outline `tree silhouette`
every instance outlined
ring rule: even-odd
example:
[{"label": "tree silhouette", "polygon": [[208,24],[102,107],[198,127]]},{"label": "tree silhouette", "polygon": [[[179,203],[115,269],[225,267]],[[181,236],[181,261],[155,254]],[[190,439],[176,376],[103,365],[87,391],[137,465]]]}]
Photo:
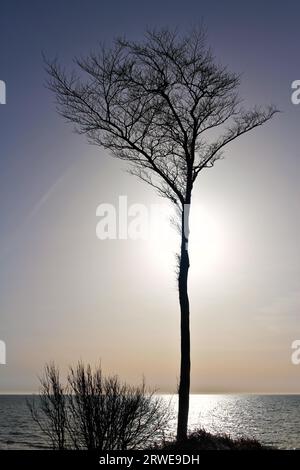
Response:
[{"label": "tree silhouette", "polygon": [[47,70],[50,76],[49,87],[56,95],[58,112],[75,126],[75,131],[87,135],[89,141],[111,151],[113,156],[129,162],[129,171],[156,189],[160,195],[169,199],[177,208],[181,239],[180,251],[178,255],[178,284],[181,319],[181,354],[177,440],[184,440],[187,435],[190,385],[190,341],[188,284],[189,260],[188,244],[189,236],[189,216],[192,192],[196,179],[201,171],[214,166],[215,162],[221,158],[224,147],[240,136],[268,121],[277,111],[273,106],[248,110],[242,109],[237,91],[240,77],[228,71],[226,67],[217,64],[207,45],[204,32],[200,29],[182,37],[177,31],[164,29],[157,31],[148,31],[141,42],[133,42],[122,38],[116,40],[111,48],[101,46],[99,53],[90,53],[85,59],[74,59],[78,72],[66,73],[57,61],[47,62]]}]

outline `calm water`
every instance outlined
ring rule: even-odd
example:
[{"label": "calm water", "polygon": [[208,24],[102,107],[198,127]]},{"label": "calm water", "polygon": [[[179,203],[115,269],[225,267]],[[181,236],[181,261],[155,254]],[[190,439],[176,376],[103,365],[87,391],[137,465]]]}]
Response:
[{"label": "calm water", "polygon": [[[300,448],[300,396],[292,395],[285,396],[255,395],[250,396],[242,395],[191,395],[190,428],[201,426],[212,432],[224,432],[234,437],[241,436],[255,437],[263,443],[276,446],[283,449]],[[32,422],[26,403],[26,396],[0,396],[0,449],[33,449],[43,448],[48,445],[36,424]],[[176,408],[176,398],[172,398],[172,403]]]}]

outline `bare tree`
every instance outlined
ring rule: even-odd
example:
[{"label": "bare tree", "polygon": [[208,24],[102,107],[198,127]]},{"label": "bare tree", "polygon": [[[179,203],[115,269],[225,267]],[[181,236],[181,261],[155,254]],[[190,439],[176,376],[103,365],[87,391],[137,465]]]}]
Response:
[{"label": "bare tree", "polygon": [[40,379],[41,389],[39,396],[32,399],[32,401],[26,401],[33,419],[38,425],[43,433],[49,438],[53,449],[64,450],[67,445],[67,437],[66,439],[68,422],[67,417],[67,397],[65,388],[61,383],[59,370],[53,362],[45,366],[44,373]]},{"label": "bare tree", "polygon": [[70,425],[69,430],[74,447],[78,449],[85,448],[92,450],[117,450],[142,449],[157,441],[161,441],[171,418],[171,408],[163,398],[155,396],[153,392],[147,390],[144,380],[140,386],[131,386],[121,382],[117,376],[103,376],[101,368],[97,368],[93,371],[89,365],[85,366],[80,362],[75,368],[71,368],[68,381],[70,391],[69,404]]},{"label": "bare tree", "polygon": [[181,317],[181,356],[177,437],[179,441],[187,437],[190,383],[190,341],[188,283],[189,261],[188,243],[189,237],[189,218],[192,190],[200,171],[211,167],[221,158],[224,148],[238,137],[267,122],[277,111],[273,106],[246,110],[241,107],[238,95],[239,77],[216,63],[206,43],[205,35],[201,29],[183,37],[175,31],[164,30],[147,32],[143,41],[133,42],[123,39],[117,39],[112,48],[102,47],[99,53],[92,53],[83,59],[74,59],[78,72],[69,74],[55,61],[46,64],[50,76],[49,87],[56,95],[59,113],[74,124],[77,132],[87,135],[89,141],[110,150],[113,156],[129,162],[129,171],[156,189],[160,195],[167,198],[177,206],[181,239],[178,270],[178,282]]},{"label": "bare tree", "polygon": [[93,370],[90,365],[85,365],[79,361],[76,367],[70,367],[69,374],[66,382],[61,383],[59,370],[54,364],[46,365],[44,375],[40,380],[41,386],[40,394],[27,402],[33,419],[50,441],[53,449],[62,450],[70,449],[107,450],[114,450],[143,449],[164,441],[165,433],[169,426],[172,415],[170,404],[164,398],[156,396],[153,391],[147,390],[144,380],[140,386],[131,386],[123,382],[116,376],[104,376],[101,367],[97,367]]}]

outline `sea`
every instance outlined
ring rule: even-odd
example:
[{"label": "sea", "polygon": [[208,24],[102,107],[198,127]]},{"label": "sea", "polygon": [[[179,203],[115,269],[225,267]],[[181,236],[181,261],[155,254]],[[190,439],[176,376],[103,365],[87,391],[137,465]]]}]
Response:
[{"label": "sea", "polygon": [[[257,438],[261,443],[281,449],[300,449],[300,395],[217,395],[191,394],[190,399],[190,406],[189,425],[191,430],[200,427],[212,433],[225,433],[233,437],[243,437]],[[47,440],[31,417],[27,404],[28,399],[33,397],[26,395],[0,395],[0,449],[47,449],[49,445]],[[177,401],[176,396],[164,395],[163,398],[174,407],[176,413]],[[175,428],[175,421],[170,426]]]}]

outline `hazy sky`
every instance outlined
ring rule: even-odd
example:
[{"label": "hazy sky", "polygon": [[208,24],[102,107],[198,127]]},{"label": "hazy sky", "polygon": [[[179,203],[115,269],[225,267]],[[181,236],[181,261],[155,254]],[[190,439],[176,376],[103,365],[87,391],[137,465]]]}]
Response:
[{"label": "hazy sky", "polygon": [[26,1],[0,1],[0,80],[6,80],[8,104],[0,106],[0,338],[7,344],[7,366],[0,366],[0,393],[30,391],[37,389],[37,377],[46,361],[54,360],[64,368],[79,358],[96,364],[100,359],[106,372],[112,372],[133,383],[139,382],[144,374],[148,383],[162,391],[176,391],[179,363],[179,314],[174,267],[175,236],[166,219],[161,229],[171,240],[134,241],[130,240],[101,241],[96,238],[96,207],[103,202],[117,204],[119,195],[127,195],[129,203],[152,204],[162,202],[151,189],[124,172],[124,165],[100,149],[88,145],[84,138],[73,134],[70,127],[56,114],[52,96],[44,85],[46,79],[41,56],[41,51],[69,66],[74,55],[83,55],[103,41],[109,44],[114,36],[124,34],[133,39],[139,39],[147,26],[177,26],[183,31],[204,20],[208,31],[208,39],[218,60],[242,75],[241,95],[248,105],[275,103],[283,112],[271,122],[228,147],[225,159],[201,175],[196,186],[192,214],[190,291],[192,344],[192,392],[300,392],[300,368],[291,364],[291,342],[300,338],[300,214],[300,157],[299,153],[300,107],[291,104],[291,82],[300,78],[299,43],[300,2],[180,1]]}]

